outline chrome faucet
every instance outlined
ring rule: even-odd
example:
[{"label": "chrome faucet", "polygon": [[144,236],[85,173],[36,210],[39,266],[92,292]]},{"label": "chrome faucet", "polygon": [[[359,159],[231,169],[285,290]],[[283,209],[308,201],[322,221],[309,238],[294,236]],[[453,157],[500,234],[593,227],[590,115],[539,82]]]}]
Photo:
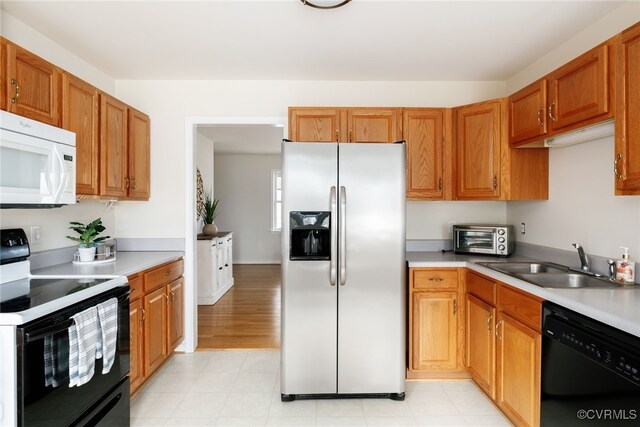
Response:
[{"label": "chrome faucet", "polygon": [[583,246],[578,243],[573,243],[572,246],[573,246],[577,249],[581,264],[581,270],[587,273],[591,273],[590,268],[590,263],[588,258],[584,251]]}]

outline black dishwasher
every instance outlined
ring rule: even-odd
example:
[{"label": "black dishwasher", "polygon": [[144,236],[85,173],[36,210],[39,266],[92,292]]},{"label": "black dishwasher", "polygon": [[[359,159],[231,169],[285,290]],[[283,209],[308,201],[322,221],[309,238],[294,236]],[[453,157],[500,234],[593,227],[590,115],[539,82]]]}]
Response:
[{"label": "black dishwasher", "polygon": [[640,338],[555,304],[547,302],[543,304],[541,398],[541,426],[630,425],[640,425]]}]

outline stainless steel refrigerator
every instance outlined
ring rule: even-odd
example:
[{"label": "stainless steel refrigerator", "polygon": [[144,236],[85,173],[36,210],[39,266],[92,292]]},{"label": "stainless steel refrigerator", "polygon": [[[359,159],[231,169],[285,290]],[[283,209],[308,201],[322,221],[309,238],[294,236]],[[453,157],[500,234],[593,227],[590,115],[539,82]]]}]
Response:
[{"label": "stainless steel refrigerator", "polygon": [[322,143],[282,142],[282,240],[281,399],[286,401],[304,397],[346,397],[356,395],[377,395],[402,401],[405,391],[406,313],[405,256],[405,147],[403,143],[387,144]]}]

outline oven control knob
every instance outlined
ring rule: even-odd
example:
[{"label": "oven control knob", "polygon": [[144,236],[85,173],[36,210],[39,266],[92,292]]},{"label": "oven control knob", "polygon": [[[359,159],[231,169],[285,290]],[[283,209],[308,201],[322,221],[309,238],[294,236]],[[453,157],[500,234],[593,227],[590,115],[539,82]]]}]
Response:
[{"label": "oven control knob", "polygon": [[498,240],[499,243],[503,243],[505,242],[505,238],[503,237],[499,237]]},{"label": "oven control knob", "polygon": [[500,251],[504,251],[505,250],[505,246],[503,245],[499,245],[498,248]]},{"label": "oven control knob", "polygon": [[498,231],[497,231],[499,235],[503,235],[505,234],[505,230],[503,229],[498,229]]}]

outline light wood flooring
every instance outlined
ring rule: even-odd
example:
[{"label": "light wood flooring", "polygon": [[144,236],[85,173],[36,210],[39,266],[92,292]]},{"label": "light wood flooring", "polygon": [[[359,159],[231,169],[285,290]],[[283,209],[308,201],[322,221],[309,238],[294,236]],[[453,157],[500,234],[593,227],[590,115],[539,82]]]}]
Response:
[{"label": "light wood flooring", "polygon": [[234,264],[233,271],[235,284],[215,305],[198,305],[198,350],[221,349],[280,349],[280,306],[281,284],[280,265],[258,265]]}]

